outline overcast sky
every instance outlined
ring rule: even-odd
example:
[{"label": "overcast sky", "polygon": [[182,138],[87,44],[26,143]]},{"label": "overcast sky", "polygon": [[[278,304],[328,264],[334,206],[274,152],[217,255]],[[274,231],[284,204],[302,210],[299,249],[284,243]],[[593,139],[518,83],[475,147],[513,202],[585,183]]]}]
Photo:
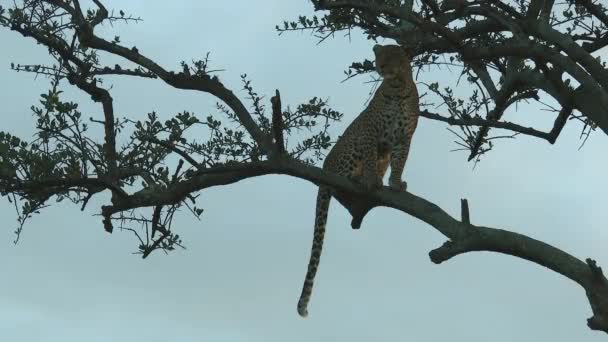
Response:
[{"label": "overcast sky", "polygon": [[[205,212],[200,223],[184,212],[174,224],[188,248],[168,255],[157,253],[145,260],[131,254],[138,246],[133,236],[125,232],[105,233],[98,212],[101,199],[82,213],[77,207],[62,203],[46,210],[27,224],[18,246],[13,245],[16,214],[7,200],[0,207],[4,223],[0,236],[0,341],[217,341],[441,341],[601,341],[606,335],[587,329],[585,320],[592,314],[583,290],[572,281],[530,262],[498,254],[470,253],[437,266],[429,261],[428,252],[446,240],[426,224],[387,207],[372,210],[359,231],[350,230],[348,213],[336,202],[332,202],[324,251],[307,319],[298,317],[296,307],[306,269],[312,237],[316,189],[311,183],[284,176],[267,176],[204,191],[198,199]],[[516,231],[549,243],[582,259],[590,257],[607,266],[608,212],[605,205],[608,138],[600,131],[591,136],[584,148],[578,152],[581,124],[570,121],[555,146],[527,136],[503,141],[473,170],[464,153],[451,152],[454,138],[444,124],[421,119],[414,139],[405,174],[411,192],[432,201],[458,217],[460,198],[469,198],[472,223]],[[350,39],[339,36],[320,45],[307,32],[277,36],[274,25],[313,10],[306,0],[173,1],[171,8],[158,1],[106,1],[107,5],[145,18],[141,24],[117,24],[102,30],[108,39],[119,33],[122,41],[169,69],[179,70],[179,61],[202,58],[208,50],[223,82],[245,100],[238,76],[247,73],[257,91],[268,99],[278,87],[284,104],[294,106],[314,96],[328,97],[333,108],[345,113],[345,120],[333,130],[338,133],[362,110],[370,88],[367,76],[342,83],[344,69],[354,60],[372,59],[371,43],[358,31]],[[10,71],[10,62],[33,63],[48,61],[46,49],[4,28],[0,33],[0,101],[5,130],[29,139],[34,130],[30,107],[49,86],[45,79]],[[158,81],[109,78],[117,115],[142,120],[151,110],[166,118],[186,109],[203,117],[214,112],[214,99],[207,94],[175,90]],[[551,115],[533,108],[508,115],[545,129],[550,126]],[[100,118],[100,108],[77,90],[66,88],[66,98],[80,102],[84,115]],[[423,74],[421,80],[428,82],[451,80],[457,75],[448,72]]]}]

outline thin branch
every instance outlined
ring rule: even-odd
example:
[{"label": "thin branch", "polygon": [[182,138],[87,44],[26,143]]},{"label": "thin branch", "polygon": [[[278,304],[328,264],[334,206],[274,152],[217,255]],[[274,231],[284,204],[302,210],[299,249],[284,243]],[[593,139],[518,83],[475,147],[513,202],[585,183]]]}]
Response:
[{"label": "thin branch", "polygon": [[191,157],[190,155],[171,144],[160,140],[155,138],[147,138],[143,140],[146,141],[156,144],[157,144],[177,154],[197,169],[202,170],[203,166]]},{"label": "thin branch", "polygon": [[608,15],[606,12],[606,8],[604,7],[600,4],[595,4],[590,0],[575,0],[575,3],[584,6],[588,12],[592,14],[598,19],[607,27],[608,27]]},{"label": "thin branch", "polygon": [[501,121],[490,121],[486,119],[473,117],[464,119],[460,119],[453,117],[446,117],[436,113],[432,113],[426,110],[420,111],[420,116],[430,119],[447,123],[454,126],[484,126],[508,130],[526,135],[537,137],[551,142],[553,134],[540,131],[533,128],[522,126],[511,122]]},{"label": "thin branch", "polygon": [[232,109],[245,128],[266,153],[271,154],[274,150],[274,146],[269,136],[263,133],[257,125],[241,101],[237,98],[233,92],[225,87],[216,76],[211,77],[207,74],[201,76],[197,75],[186,75],[182,73],[178,74],[169,72],[156,63],[142,54],[135,48],[130,49],[122,46],[116,43],[112,43],[94,35],[92,31],[87,31],[85,27],[80,27],[79,38],[81,44],[88,47],[98,49],[124,58],[152,72],[168,84],[179,89],[186,89],[197,90],[209,93],[221,100]]},{"label": "thin branch", "polygon": [[280,93],[277,88],[275,95],[271,98],[272,108],[272,128],[273,134],[275,141],[276,146],[277,144],[278,153],[281,155],[285,153],[285,144],[283,134],[283,115],[281,107],[281,102]]},{"label": "thin branch", "polygon": [[469,207],[467,199],[461,199],[461,219],[462,223],[466,224],[470,224],[470,216]]}]

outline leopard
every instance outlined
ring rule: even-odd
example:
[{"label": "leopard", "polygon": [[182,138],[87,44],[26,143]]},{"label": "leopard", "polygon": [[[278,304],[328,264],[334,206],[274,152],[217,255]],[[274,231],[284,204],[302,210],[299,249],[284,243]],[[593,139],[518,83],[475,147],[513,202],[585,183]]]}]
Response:
[{"label": "leopard", "polygon": [[[407,182],[401,180],[419,116],[419,98],[411,67],[412,50],[399,45],[377,45],[373,47],[375,59],[375,67],[382,80],[365,109],[353,120],[328,153],[323,163],[323,171],[347,177],[361,184],[366,192],[375,191],[383,186],[383,179],[390,165],[391,170],[388,181],[390,189],[394,191],[407,191]],[[311,298],[315,277],[319,266],[331,197],[335,198],[353,214],[352,228],[358,228],[364,215],[373,207],[361,197],[320,185],[317,193],[313,239],[308,266],[297,308],[298,314],[303,317],[308,317],[308,304]]]}]

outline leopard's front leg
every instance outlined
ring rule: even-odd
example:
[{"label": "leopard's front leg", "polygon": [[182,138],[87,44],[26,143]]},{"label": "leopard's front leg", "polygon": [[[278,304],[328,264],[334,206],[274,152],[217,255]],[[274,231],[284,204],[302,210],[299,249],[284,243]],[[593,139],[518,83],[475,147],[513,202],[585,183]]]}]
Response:
[{"label": "leopard's front leg", "polygon": [[403,108],[403,111],[409,114],[406,119],[403,137],[397,140],[392,149],[391,158],[391,172],[389,178],[389,185],[392,190],[399,191],[406,191],[407,187],[407,182],[401,180],[408,156],[413,135],[416,129],[419,116],[417,110],[410,108],[419,106],[416,101],[415,105],[411,104],[407,108]]},{"label": "leopard's front leg", "polygon": [[361,144],[362,158],[362,183],[366,190],[370,191],[382,187],[382,176],[378,174],[377,166],[378,160],[378,142],[370,135],[362,138]]},{"label": "leopard's front leg", "polygon": [[389,186],[392,190],[397,191],[405,191],[407,188],[407,183],[404,181],[402,181],[402,176],[405,166],[406,161],[408,156],[409,148],[409,142],[407,145],[402,143],[394,147],[391,156],[391,170],[389,178]]}]

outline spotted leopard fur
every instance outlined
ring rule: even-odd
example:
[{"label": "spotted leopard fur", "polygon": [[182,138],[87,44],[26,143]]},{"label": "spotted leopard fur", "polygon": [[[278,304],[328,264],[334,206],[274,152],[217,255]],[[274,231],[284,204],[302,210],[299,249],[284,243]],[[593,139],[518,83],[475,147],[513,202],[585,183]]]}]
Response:
[{"label": "spotted leopard fur", "polygon": [[[378,73],[382,76],[383,80],[366,108],[347,128],[328,154],[323,165],[323,169],[361,182],[366,189],[371,191],[382,186],[382,180],[390,164],[389,186],[392,190],[405,191],[407,184],[401,178],[409,152],[410,144],[419,116],[419,101],[417,89],[412,74],[410,57],[404,48],[396,45],[376,45],[373,49]],[[297,309],[300,316],[304,317],[308,315],[307,307],[310,299],[321,255],[330,200],[338,194],[327,187],[320,185],[317,196],[314,235],[308,267]],[[352,207],[364,206],[358,209],[365,211],[358,218],[353,215],[353,222],[359,219],[371,208],[361,205],[361,201],[341,191],[337,198],[353,212]]]}]

